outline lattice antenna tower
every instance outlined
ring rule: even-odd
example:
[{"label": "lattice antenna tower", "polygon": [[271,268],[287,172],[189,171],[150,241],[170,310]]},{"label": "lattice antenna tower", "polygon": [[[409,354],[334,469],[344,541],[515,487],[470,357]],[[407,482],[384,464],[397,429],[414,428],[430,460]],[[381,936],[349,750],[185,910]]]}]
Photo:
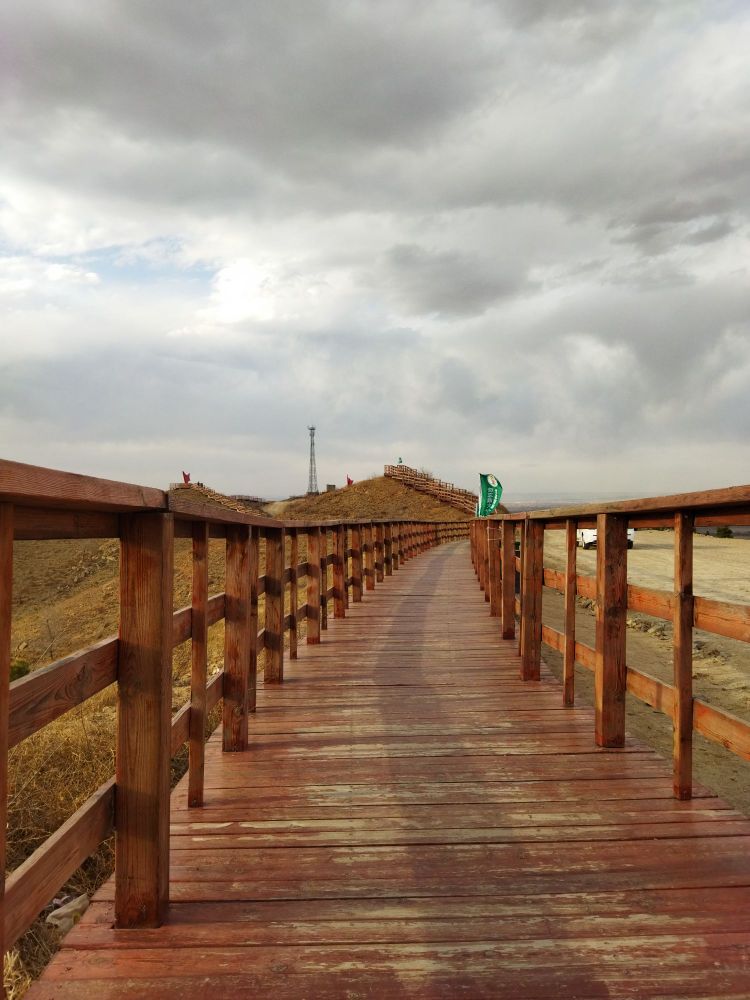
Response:
[{"label": "lattice antenna tower", "polygon": [[309,473],[308,494],[318,494],[315,448],[315,426],[308,426],[308,430],[310,435],[310,452]]}]

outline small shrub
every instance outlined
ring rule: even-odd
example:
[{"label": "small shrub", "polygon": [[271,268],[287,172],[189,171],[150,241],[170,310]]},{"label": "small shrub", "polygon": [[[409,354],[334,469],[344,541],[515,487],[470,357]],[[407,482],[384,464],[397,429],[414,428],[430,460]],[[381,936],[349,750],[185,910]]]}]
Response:
[{"label": "small shrub", "polygon": [[12,661],[10,669],[10,681],[12,682],[29,674],[31,670],[31,666],[27,661],[20,659]]},{"label": "small shrub", "polygon": [[716,538],[725,538],[730,539],[734,537],[732,529],[727,525],[723,525],[718,527],[716,533]]}]

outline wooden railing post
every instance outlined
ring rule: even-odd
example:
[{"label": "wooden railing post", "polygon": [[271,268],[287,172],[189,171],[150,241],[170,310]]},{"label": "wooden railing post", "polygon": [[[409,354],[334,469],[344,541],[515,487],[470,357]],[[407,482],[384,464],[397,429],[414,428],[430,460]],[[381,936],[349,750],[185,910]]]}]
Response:
[{"label": "wooden railing post", "polygon": [[402,526],[401,522],[395,522],[392,526],[392,567],[394,571],[398,571],[400,562],[401,544],[401,534]]},{"label": "wooden railing post", "polygon": [[357,603],[362,601],[362,553],[361,528],[359,524],[351,525],[352,573],[352,602]]},{"label": "wooden railing post", "polygon": [[283,683],[284,647],[283,639],[284,621],[284,577],[285,533],[283,528],[265,528],[266,553],[265,590],[265,644],[266,652],[264,678],[265,683]]},{"label": "wooden railing post", "polygon": [[320,623],[321,589],[320,576],[321,570],[320,547],[320,529],[316,527],[307,529],[307,645],[320,644]]},{"label": "wooden railing post", "polygon": [[224,649],[223,748],[225,752],[240,752],[247,749],[248,718],[248,681],[250,658],[250,614],[251,606],[250,583],[250,529],[247,525],[227,524],[226,535],[225,622]]},{"label": "wooden railing post", "polygon": [[349,551],[350,533],[346,525],[341,525],[342,535],[343,582],[343,589],[344,607],[348,610],[350,603],[350,584],[347,582],[349,578]]},{"label": "wooden railing post", "polygon": [[541,668],[542,606],[543,574],[543,553],[544,527],[541,521],[529,520],[526,524],[523,566],[522,594],[522,621],[521,680],[539,680]]},{"label": "wooden railing post", "polygon": [[209,527],[208,522],[195,521],[192,527],[192,578],[191,641],[191,690],[189,724],[189,747],[188,807],[199,807],[203,805],[205,745],[207,662],[208,623],[207,613],[208,591],[208,555]]},{"label": "wooden railing post", "polygon": [[625,719],[626,669],[627,560],[627,520],[624,516],[612,514],[598,514],[597,519],[597,583],[596,616],[595,703],[595,733],[597,745],[605,747],[620,747],[624,745]]},{"label": "wooden railing post", "polygon": [[344,618],[346,613],[345,590],[345,573],[346,569],[345,546],[345,529],[343,525],[337,525],[333,531],[333,579],[334,601],[334,618]]},{"label": "wooden railing post", "polygon": [[299,544],[298,529],[288,529],[290,540],[290,614],[291,620],[289,642],[289,653],[290,659],[296,659],[298,654],[297,616],[298,612],[298,592],[299,582],[298,575],[299,553]]},{"label": "wooden railing post", "polygon": [[375,525],[375,561],[376,581],[379,583],[384,581],[384,526],[381,522]]},{"label": "wooden railing post", "polygon": [[[6,951],[5,925],[6,921],[5,890],[5,877],[7,853],[8,773],[9,687],[11,664],[13,557],[14,520],[12,504],[0,502],[0,963]],[[2,976],[0,974],[0,996],[5,997]]]},{"label": "wooden railing post", "polygon": [[384,570],[386,576],[392,576],[393,572],[393,526],[392,522],[388,522],[384,527]]},{"label": "wooden railing post", "polygon": [[565,527],[566,549],[566,560],[564,594],[564,630],[563,673],[563,704],[569,707],[574,705],[575,695],[576,590],[577,586],[576,578],[577,572],[576,522],[568,519]]},{"label": "wooden railing post", "polygon": [[327,630],[328,626],[328,532],[326,527],[320,527],[320,626],[321,630]]},{"label": "wooden railing post", "polygon": [[250,584],[250,605],[249,650],[248,697],[248,713],[255,713],[257,705],[257,669],[258,647],[258,591],[260,556],[260,531],[258,527],[252,527],[250,533],[249,563],[248,568]]},{"label": "wooden railing post", "polygon": [[513,639],[515,635],[515,581],[516,577],[515,556],[515,523],[505,519],[502,523],[502,596],[501,623],[503,639]]},{"label": "wooden railing post", "polygon": [[374,548],[373,527],[372,522],[364,525],[364,543],[365,565],[365,582],[366,590],[371,591],[375,589],[375,569]]},{"label": "wooden railing post", "polygon": [[499,617],[501,600],[501,564],[500,541],[500,521],[491,520],[487,522],[488,538],[489,593],[490,601],[490,614],[494,617]]},{"label": "wooden railing post", "polygon": [[526,556],[526,531],[528,519],[523,520],[518,525],[519,540],[518,553],[519,551],[520,568],[517,572],[518,599],[520,608],[519,615],[518,638],[518,652],[520,657],[524,642],[525,618],[523,612],[524,599],[523,578],[524,564]]},{"label": "wooden railing post", "polygon": [[169,895],[169,846],[173,582],[174,515],[161,513],[140,513],[121,516],[120,609],[116,775],[115,924],[118,928],[159,926],[165,918]]},{"label": "wooden railing post", "polygon": [[692,668],[692,633],[694,613],[693,580],[693,545],[694,515],[676,512],[674,523],[674,602],[673,625],[673,672],[674,694],[673,719],[673,781],[675,798],[683,800],[692,798],[692,767],[693,713]]}]

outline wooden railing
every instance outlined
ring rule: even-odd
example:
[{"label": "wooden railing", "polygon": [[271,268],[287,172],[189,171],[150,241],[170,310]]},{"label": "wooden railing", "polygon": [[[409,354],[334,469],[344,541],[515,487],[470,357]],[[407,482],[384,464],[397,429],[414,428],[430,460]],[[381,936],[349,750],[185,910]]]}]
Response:
[{"label": "wooden railing", "polygon": [[[222,701],[223,751],[243,751],[248,745],[248,720],[255,708],[258,653],[265,650],[264,684],[284,681],[285,634],[290,657],[297,657],[298,626],[306,621],[306,643],[320,643],[332,601],[334,618],[344,618],[347,606],[431,546],[468,535],[468,522],[437,523],[395,519],[304,522],[283,521],[208,505],[180,490],[173,493],[0,461],[0,829],[7,829],[8,749],[112,684],[117,683],[116,773],[76,813],[9,876],[0,893],[0,922],[3,950],[12,945],[70,876],[114,831],[115,835],[115,920],[118,927],[157,926],[164,920],[168,898],[170,759],[185,742],[189,747],[188,804],[202,805],[206,717]],[[120,635],[104,639],[10,684],[14,539],[120,539]],[[174,539],[192,541],[192,604],[173,610]],[[191,700],[172,716],[172,649],[191,641]],[[226,541],[225,590],[208,595],[208,539]],[[223,619],[225,624],[223,669],[208,678],[208,628]],[[6,839],[0,836],[1,873],[5,871]],[[307,560],[299,562],[300,536],[307,542]],[[305,604],[297,600],[302,579],[307,580]],[[258,620],[258,598],[264,594],[264,622]]]},{"label": "wooden railing", "polygon": [[[692,796],[692,747],[694,730],[750,761],[750,723],[693,696],[692,628],[750,643],[750,607],[693,595],[693,534],[696,527],[750,524],[750,485],[728,489],[547,511],[536,511],[471,521],[471,556],[491,614],[501,618],[502,638],[514,639],[518,616],[522,680],[539,680],[542,642],[560,652],[563,658],[562,697],[565,706],[574,704],[574,663],[595,672],[595,741],[601,747],[622,747],[625,734],[625,696],[627,692],[673,719],[674,796],[683,800]],[[671,528],[674,532],[674,586],[671,593],[627,584],[627,528]],[[625,662],[628,609],[673,622],[673,682],[669,684]],[[597,528],[597,558],[595,578],[577,574],[576,530],[580,528]],[[596,648],[576,640],[576,595],[596,601]],[[544,566],[544,530],[565,531],[566,570],[560,572]],[[542,624],[542,592],[546,585],[564,596],[563,632]]]},{"label": "wooden railing", "polygon": [[458,509],[470,514],[476,514],[478,499],[477,495],[454,485],[435,478],[427,473],[402,465],[385,465],[384,470],[385,477],[394,479],[413,489],[431,496]]}]

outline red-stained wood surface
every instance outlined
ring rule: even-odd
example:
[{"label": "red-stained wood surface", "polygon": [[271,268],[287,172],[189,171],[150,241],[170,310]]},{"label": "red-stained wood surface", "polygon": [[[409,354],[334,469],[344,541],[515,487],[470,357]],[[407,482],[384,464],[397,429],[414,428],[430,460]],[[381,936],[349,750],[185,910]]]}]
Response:
[{"label": "red-stained wood surface", "polygon": [[673,755],[674,795],[680,799],[687,799],[691,797],[692,779],[693,688],[692,683],[693,568],[693,543],[694,517],[690,514],[676,513],[674,525],[674,611],[673,634]]},{"label": "red-stained wood surface", "polygon": [[[9,678],[11,666],[13,561],[13,545],[14,533],[12,504],[0,503],[0,510],[0,956],[4,955],[7,944],[6,923],[5,877],[6,867],[6,841],[5,832],[7,825],[9,720]],[[0,976],[0,993],[4,998],[5,992]]]},{"label": "red-stained wood surface", "polygon": [[251,610],[250,589],[250,527],[246,525],[232,525],[227,528],[226,558],[224,665],[223,746],[225,751],[238,752],[246,749],[248,730],[248,679],[250,655]]},{"label": "red-stained wood surface", "polygon": [[625,698],[627,678],[626,657],[627,570],[627,521],[617,514],[599,514],[597,522],[597,571],[595,689],[596,739],[598,746],[613,748],[623,746],[625,729]]},{"label": "red-stained wood surface", "polygon": [[159,926],[165,916],[169,895],[169,786],[170,776],[173,556],[173,515],[145,512],[121,517],[120,600],[120,621],[118,679],[118,709],[116,759],[116,904],[115,921],[120,928]]},{"label": "red-stained wood surface", "polygon": [[321,608],[321,585],[320,544],[321,534],[318,528],[308,529],[307,536],[308,567],[307,576],[307,644],[320,644]]},{"label": "red-stained wood surface", "polygon": [[[284,679],[284,591],[285,533],[283,529],[265,529],[265,551],[266,561],[265,584],[265,618],[264,641],[266,653],[264,676],[267,683],[282,683]],[[257,592],[260,593],[260,580]]]},{"label": "red-stained wood surface", "polygon": [[290,564],[289,569],[290,597],[289,602],[291,621],[289,632],[289,654],[291,659],[297,659],[298,637],[298,626],[297,622],[298,612],[298,585],[299,543],[297,530],[291,529],[287,532],[290,542]]},{"label": "red-stained wood surface", "polygon": [[564,628],[563,661],[563,704],[569,707],[575,704],[575,645],[576,623],[576,567],[577,557],[576,524],[575,520],[567,520],[566,525],[566,567],[564,577]]},{"label": "red-stained wood surface", "polygon": [[197,807],[203,805],[204,760],[205,754],[206,696],[208,640],[208,545],[209,541],[208,524],[204,522],[194,522],[192,546],[191,655],[191,689],[189,719],[189,777],[188,800],[190,806]]},{"label": "red-stained wood surface", "polygon": [[172,795],[171,896],[169,923],[157,930],[113,931],[110,884],[104,887],[29,996],[33,1000],[80,998],[304,998],[516,998],[520,1000],[738,998],[750,996],[750,823],[700,786],[688,802],[673,799],[671,769],[662,757],[627,737],[622,750],[596,748],[591,708],[562,706],[560,688],[543,665],[540,681],[521,682],[514,642],[503,642],[475,583],[465,541],[441,546],[411,561],[330,627],[325,644],[305,646],[287,666],[285,684],[260,687],[246,753],[223,755],[218,736],[207,745],[205,805],[189,810],[185,779]]}]

